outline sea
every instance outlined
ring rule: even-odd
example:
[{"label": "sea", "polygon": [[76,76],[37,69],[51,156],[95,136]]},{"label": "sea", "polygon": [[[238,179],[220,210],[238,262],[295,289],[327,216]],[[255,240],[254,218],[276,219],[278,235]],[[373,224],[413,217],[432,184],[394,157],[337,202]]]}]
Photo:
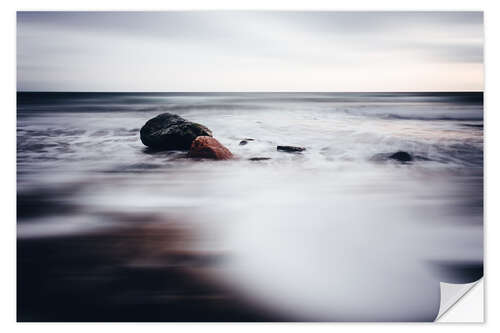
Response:
[{"label": "sea", "polygon": [[[17,92],[17,312],[19,321],[434,321],[440,309],[440,283],[471,283],[483,276],[483,92],[354,93],[151,93]],[[151,151],[141,143],[139,131],[146,121],[166,111],[207,126],[215,138],[232,152],[235,159],[223,161],[189,159],[180,151]],[[400,162],[387,157],[401,150],[415,157],[411,162]],[[301,154],[277,151],[278,144],[305,147]]]}]

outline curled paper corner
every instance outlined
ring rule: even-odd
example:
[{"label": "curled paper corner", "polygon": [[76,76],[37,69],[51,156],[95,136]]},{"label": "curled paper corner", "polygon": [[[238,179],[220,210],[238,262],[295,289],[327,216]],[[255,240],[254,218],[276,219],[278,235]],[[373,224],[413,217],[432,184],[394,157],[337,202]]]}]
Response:
[{"label": "curled paper corner", "polygon": [[[444,320],[443,316],[446,314],[470,292],[474,287],[480,284],[481,288],[481,300],[482,298],[483,278],[480,279],[471,283],[459,284],[440,282],[440,306],[438,314],[435,321],[448,322],[450,320]],[[482,309],[482,302],[481,304],[481,319],[477,320],[465,320],[459,319],[451,320],[451,322],[483,322]]]}]

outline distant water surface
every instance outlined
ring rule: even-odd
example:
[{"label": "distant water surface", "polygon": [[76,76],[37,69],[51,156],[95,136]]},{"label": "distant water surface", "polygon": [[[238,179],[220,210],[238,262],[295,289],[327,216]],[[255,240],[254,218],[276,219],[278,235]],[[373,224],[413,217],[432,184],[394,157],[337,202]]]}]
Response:
[{"label": "distant water surface", "polygon": [[[304,321],[433,321],[439,310],[439,282],[468,283],[482,277],[483,241],[483,93],[18,93],[17,120],[18,250],[18,316],[19,320],[108,321],[254,321],[281,320]],[[139,140],[139,129],[147,120],[163,112],[171,112],[209,127],[216,138],[237,156],[232,161],[194,161],[185,158],[183,152],[149,152]],[[413,163],[403,164],[381,158],[397,151],[407,151],[417,158]],[[276,145],[305,146],[304,153],[292,154],[276,151]],[[245,138],[255,139],[244,146],[238,143]],[[248,161],[253,157],[270,157],[263,161]]]}]

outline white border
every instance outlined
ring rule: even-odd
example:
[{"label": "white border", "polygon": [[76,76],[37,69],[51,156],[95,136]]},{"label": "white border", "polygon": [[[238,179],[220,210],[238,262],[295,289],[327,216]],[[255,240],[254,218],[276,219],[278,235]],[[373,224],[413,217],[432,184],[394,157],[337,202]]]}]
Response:
[{"label": "white border", "polygon": [[498,190],[500,167],[498,157],[499,144],[500,108],[498,101],[499,59],[498,33],[500,29],[500,17],[497,6],[498,1],[475,0],[466,1],[454,0],[450,1],[428,0],[411,1],[383,0],[371,1],[352,0],[339,2],[314,0],[300,1],[290,0],[286,1],[258,0],[237,2],[226,0],[195,1],[191,0],[175,1],[133,1],[129,0],[113,1],[92,0],[80,1],[47,0],[43,1],[13,1],[3,0],[0,18],[3,49],[0,53],[2,70],[0,124],[2,161],[1,166],[2,187],[0,201],[2,205],[1,234],[1,245],[0,318],[3,332],[17,331],[56,332],[85,332],[89,331],[117,329],[121,332],[135,332],[139,330],[155,330],[164,332],[165,330],[188,331],[200,329],[206,332],[214,332],[239,330],[250,332],[265,329],[289,331],[308,330],[329,332],[338,328],[348,331],[369,330],[389,332],[419,332],[424,328],[430,330],[447,330],[454,333],[472,329],[485,328],[500,331],[498,317],[494,314],[500,307],[496,298],[486,296],[485,324],[344,324],[340,323],[326,324],[15,324],[15,317],[15,185],[15,137],[16,133],[15,102],[16,71],[15,38],[15,10],[130,10],[237,9],[326,10],[484,10],[486,30],[485,37],[485,75],[486,79],[485,92],[485,232],[486,236],[485,243],[485,282],[487,295],[500,295],[497,284],[488,281],[500,281],[495,253],[499,253],[497,238],[500,220],[498,214]]}]

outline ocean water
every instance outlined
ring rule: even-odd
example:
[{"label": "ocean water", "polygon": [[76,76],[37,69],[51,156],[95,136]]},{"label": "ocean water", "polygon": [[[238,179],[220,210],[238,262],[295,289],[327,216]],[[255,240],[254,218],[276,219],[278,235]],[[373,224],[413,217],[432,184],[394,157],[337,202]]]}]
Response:
[{"label": "ocean water", "polygon": [[[439,282],[464,283],[478,280],[483,272],[483,93],[18,93],[17,119],[18,279],[18,319],[24,321],[278,321],[432,321],[437,316],[440,301]],[[150,152],[139,140],[139,130],[147,120],[163,112],[171,112],[210,128],[214,136],[236,156],[230,161],[188,160],[183,152]],[[382,158],[401,149],[417,157],[413,162],[404,164]],[[296,154],[276,151],[276,145],[304,146],[306,151]],[[253,157],[269,157],[265,161],[249,161]],[[244,138],[253,138],[245,145],[239,144]]]}]

